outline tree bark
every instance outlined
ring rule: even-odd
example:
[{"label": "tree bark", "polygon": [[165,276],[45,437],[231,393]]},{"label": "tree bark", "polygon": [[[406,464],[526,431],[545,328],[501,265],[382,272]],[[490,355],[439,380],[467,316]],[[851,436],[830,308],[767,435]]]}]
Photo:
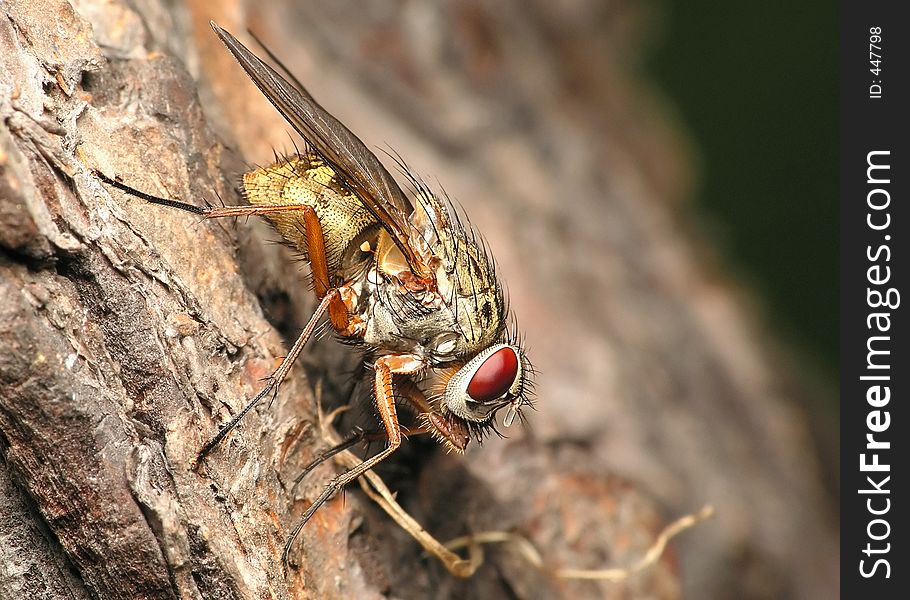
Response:
[{"label": "tree bark", "polygon": [[[779,346],[770,341],[749,300],[722,271],[685,217],[690,173],[685,143],[631,66],[647,31],[640,10],[621,2],[373,3],[181,3],[33,0],[0,4],[0,298],[0,598],[269,598],[720,597],[791,598],[834,597],[837,589],[833,499],[825,493],[804,415],[793,397],[806,387]],[[383,472],[405,507],[442,541],[478,530],[511,530],[531,539],[550,567],[627,566],[643,554],[667,520],[713,502],[718,518],[685,534],[653,569],[622,584],[560,580],[529,565],[512,547],[487,547],[485,564],[471,580],[455,580],[357,490],[328,502],[304,529],[293,555],[298,566],[285,575],[279,559],[286,533],[337,467],[327,462],[292,493],[291,481],[324,446],[315,423],[315,398],[335,407],[363,395],[354,383],[364,372],[357,355],[328,339],[313,344],[273,401],[255,410],[198,471],[190,467],[201,445],[257,391],[315,306],[303,272],[262,223],[200,222],[193,216],[148,205],[103,186],[89,172],[94,167],[149,192],[188,200],[238,203],[235,181],[250,162],[270,163],[272,146],[291,145],[283,123],[207,27],[210,18],[239,36],[250,26],[328,109],[373,147],[394,147],[418,173],[437,177],[489,239],[540,374],[531,427],[455,458],[415,438]]]}]

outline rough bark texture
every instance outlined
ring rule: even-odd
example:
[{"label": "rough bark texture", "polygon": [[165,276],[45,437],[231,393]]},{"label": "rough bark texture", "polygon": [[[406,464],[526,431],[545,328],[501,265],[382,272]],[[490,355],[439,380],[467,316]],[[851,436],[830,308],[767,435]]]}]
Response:
[{"label": "rough bark texture", "polygon": [[[0,598],[449,598],[643,597],[831,598],[837,594],[833,502],[824,492],[790,368],[750,314],[751,306],[683,223],[689,171],[684,144],[631,69],[646,34],[640,10],[621,2],[304,2],[259,4],[25,0],[0,3],[0,473]],[[384,472],[405,506],[441,540],[484,529],[516,530],[531,539],[552,566],[621,566],[639,558],[666,520],[713,502],[718,518],[685,534],[655,568],[625,584],[559,581],[533,569],[509,548],[487,548],[485,566],[467,582],[451,578],[357,490],[327,503],[305,529],[294,555],[300,567],[285,576],[278,559],[286,532],[336,467],[327,463],[290,496],[288,483],[322,446],[313,425],[315,381],[326,405],[344,404],[353,393],[351,373],[362,373],[357,356],[327,339],[312,345],[271,406],[261,406],[197,472],[189,467],[202,443],[253,394],[313,307],[304,274],[260,224],[199,223],[195,217],[146,205],[102,186],[87,171],[92,166],[156,194],[237,203],[234,180],[248,162],[269,162],[272,147],[290,146],[284,125],[207,28],[211,18],[238,35],[251,26],[319,100],[372,146],[391,145],[420,173],[437,177],[490,240],[540,374],[531,428],[455,458],[416,438]]]}]

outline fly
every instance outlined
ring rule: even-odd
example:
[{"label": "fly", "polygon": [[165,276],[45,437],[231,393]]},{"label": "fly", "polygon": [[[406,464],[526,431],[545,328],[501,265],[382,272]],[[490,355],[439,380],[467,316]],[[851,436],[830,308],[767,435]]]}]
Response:
[{"label": "fly", "polygon": [[372,365],[374,401],[388,444],[384,449],[333,479],[305,512],[287,540],[283,554],[285,565],[296,535],[315,512],[334,493],[393,454],[401,444],[403,430],[398,417],[398,405],[416,414],[418,426],[404,431],[430,433],[449,450],[463,453],[472,438],[478,442],[493,428],[497,412],[506,409],[503,424],[508,427],[528,404],[529,377],[533,370],[523,350],[489,251],[470,226],[463,223],[451,203],[436,196],[399,161],[413,191],[409,196],[366,145],[333,116],[321,107],[298,82],[292,83],[252,53],[228,32],[211,22],[215,32],[256,85],[307,144],[304,151],[244,174],[241,187],[248,205],[205,208],[141,192],[95,171],[105,183],[148,201],[211,218],[259,215],[270,221],[288,246],[303,254],[309,262],[314,292],[321,302],[267,385],[201,449],[197,460],[203,460],[260,400],[277,388],[325,315],[339,339],[360,347]]}]

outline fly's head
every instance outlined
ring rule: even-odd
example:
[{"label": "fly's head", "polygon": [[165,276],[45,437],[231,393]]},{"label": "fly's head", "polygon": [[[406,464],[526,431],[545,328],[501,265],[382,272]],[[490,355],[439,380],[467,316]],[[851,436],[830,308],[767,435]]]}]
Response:
[{"label": "fly's head", "polygon": [[507,409],[502,421],[504,427],[509,427],[517,417],[522,418],[522,409],[530,404],[531,377],[534,371],[518,342],[509,341],[494,344],[482,350],[465,363],[457,364],[440,370],[435,393],[431,394],[432,411],[426,415],[427,422],[440,440],[451,450],[463,453],[472,435],[479,443],[488,431],[495,431],[495,418],[500,409]]}]

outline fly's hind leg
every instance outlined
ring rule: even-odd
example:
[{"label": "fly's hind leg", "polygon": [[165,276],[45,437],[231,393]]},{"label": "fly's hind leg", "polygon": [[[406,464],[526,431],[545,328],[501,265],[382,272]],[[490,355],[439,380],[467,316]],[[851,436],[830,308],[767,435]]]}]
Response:
[{"label": "fly's hind leg", "polygon": [[277,392],[278,387],[287,375],[303,348],[314,332],[319,320],[327,311],[333,327],[341,332],[349,326],[347,310],[337,289],[331,286],[327,262],[324,234],[318,217],[312,207],[303,204],[221,207],[202,207],[180,201],[152,195],[133,188],[94,169],[95,176],[111,186],[151,203],[172,208],[199,215],[207,219],[256,215],[263,216],[278,213],[297,212],[301,214],[306,234],[306,242],[315,291],[321,302],[284,359],[268,379],[267,383],[242,410],[220,429],[216,435],[204,445],[198,454],[195,462],[196,466],[218,445],[261,400],[272,392]]},{"label": "fly's hind leg", "polygon": [[[267,216],[271,214],[297,212],[301,214],[305,230],[307,250],[313,279],[314,290],[318,298],[322,299],[333,289],[329,275],[327,260],[325,239],[320,221],[313,207],[304,204],[254,205],[219,207],[202,207],[180,201],[153,195],[136,189],[108,176],[97,170],[93,170],[94,175],[107,184],[150,203],[180,210],[201,216],[206,219],[247,216]],[[338,297],[332,299],[328,307],[330,320],[336,331],[342,331],[348,327],[348,315],[342,298]]]}]

